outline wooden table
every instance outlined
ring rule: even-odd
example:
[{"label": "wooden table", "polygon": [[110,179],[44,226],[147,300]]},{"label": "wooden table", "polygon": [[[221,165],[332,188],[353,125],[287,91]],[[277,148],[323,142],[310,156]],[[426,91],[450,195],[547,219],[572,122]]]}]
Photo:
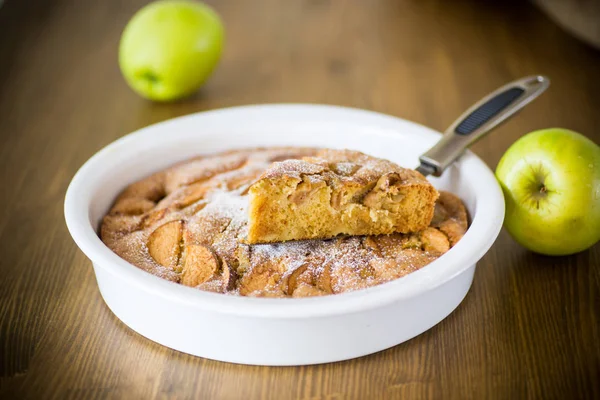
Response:
[{"label": "wooden table", "polygon": [[504,232],[479,264],[472,289],[458,309],[440,324],[411,341],[380,353],[350,361],[316,366],[276,368],[233,365],[193,357],[159,346],[130,330],[111,313],[100,297],[90,263],[72,242],[64,224],[62,207],[65,190],[75,171],[96,151],[124,134],[157,121],[197,111],[249,103],[300,102],[339,104],[389,113],[442,130],[472,102],[503,83],[528,74],[542,73],[552,77],[552,88],[526,110],[473,149],[493,168],[509,145],[528,130],[557,126],[572,128],[600,142],[600,53],[568,36],[528,3],[385,0],[379,1],[304,0],[212,1],[227,26],[227,46],[220,66],[206,86],[194,97],[174,104],[153,104],[138,97],[123,82],[117,64],[117,46],[123,26],[144,1],[8,0],[0,10],[0,271],[0,397],[51,398],[345,399],[406,398],[600,398],[600,245],[571,257],[543,257],[524,250]]}]

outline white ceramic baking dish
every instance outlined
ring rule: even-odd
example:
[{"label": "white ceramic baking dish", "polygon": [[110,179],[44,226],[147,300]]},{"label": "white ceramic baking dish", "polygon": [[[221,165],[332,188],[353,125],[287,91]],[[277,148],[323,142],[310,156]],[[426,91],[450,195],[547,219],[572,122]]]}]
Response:
[{"label": "white ceramic baking dish", "polygon": [[195,155],[242,147],[283,145],[316,146],[354,149],[391,160],[407,167],[418,166],[418,156],[439,140],[440,134],[417,124],[377,113],[340,107],[313,105],[261,105],[224,109],[194,114],[153,125],[121,138],[96,154],[80,169],[70,184],[65,201],[65,216],[69,231],[77,244],[92,262],[101,294],[109,308],[128,326],[149,339],[179,351],[212,359],[238,363],[268,365],[296,365],[322,363],[354,358],[395,346],[429,329],[451,313],[466,295],[471,285],[476,263],[489,249],[498,235],[504,216],[503,196],[493,174],[479,158],[468,152],[440,178],[430,178],[436,187],[454,192],[464,200],[472,220],[470,228],[462,240],[446,254],[422,269],[398,280],[360,291],[317,298],[292,299],[249,298],[204,292],[163,280],[139,269],[120,258],[102,243],[97,234],[99,223],[117,195],[125,186],[158,170]]}]

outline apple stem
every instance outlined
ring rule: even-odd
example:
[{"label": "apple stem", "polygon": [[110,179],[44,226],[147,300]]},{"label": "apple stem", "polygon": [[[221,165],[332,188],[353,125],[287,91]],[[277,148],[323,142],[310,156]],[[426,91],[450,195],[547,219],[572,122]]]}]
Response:
[{"label": "apple stem", "polygon": [[141,78],[147,81],[152,84],[154,84],[158,82],[159,80],[157,75],[150,71],[146,71],[148,70],[144,71],[139,74],[140,78]]}]

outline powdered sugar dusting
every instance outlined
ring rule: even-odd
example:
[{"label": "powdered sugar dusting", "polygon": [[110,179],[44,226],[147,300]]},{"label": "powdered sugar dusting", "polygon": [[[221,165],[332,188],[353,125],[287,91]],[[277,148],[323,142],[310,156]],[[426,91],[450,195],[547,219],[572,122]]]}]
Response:
[{"label": "powdered sugar dusting", "polygon": [[[266,175],[261,175],[266,169],[275,174],[318,174],[325,170],[349,179],[371,179],[373,174],[399,169],[395,164],[373,158],[357,152],[295,148],[271,148],[227,152],[219,166],[220,155],[209,156],[169,168],[165,184],[169,187],[167,198],[155,200],[157,180],[154,176],[136,183],[135,190],[125,191],[102,223],[102,240],[119,256],[144,270],[167,280],[180,281],[180,265],[177,269],[160,265],[149,255],[148,238],[157,228],[171,221],[182,221],[183,231],[180,248],[193,244],[207,245],[225,263],[232,268],[235,276],[235,286],[228,288],[218,277],[198,286],[199,289],[245,295],[276,297],[323,295],[360,289],[396,279],[422,267],[441,255],[426,252],[420,234],[364,237],[342,237],[329,240],[310,240],[271,244],[246,245],[244,240],[248,227],[248,204],[247,187]],[[466,232],[466,224],[454,224],[452,232],[445,221],[466,220],[463,204],[454,196],[444,193],[440,199],[434,228],[454,238]],[[146,207],[151,196],[158,205],[141,215],[126,215],[119,206],[120,202],[143,201]],[[405,179],[423,179],[419,175],[408,170],[401,169]],[[284,160],[291,155],[317,157],[304,160]],[[180,264],[184,257],[183,253],[176,258]],[[329,169],[333,161],[335,168]]]}]

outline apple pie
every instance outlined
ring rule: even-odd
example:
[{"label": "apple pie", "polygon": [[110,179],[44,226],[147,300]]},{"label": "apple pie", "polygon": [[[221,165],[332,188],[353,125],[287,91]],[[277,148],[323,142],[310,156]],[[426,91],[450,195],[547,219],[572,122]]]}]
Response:
[{"label": "apple pie", "polygon": [[332,238],[339,235],[374,235],[417,232],[425,229],[431,221],[438,192],[420,173],[400,167],[394,163],[355,151],[325,149],[318,152],[313,156],[273,163],[249,189],[249,212],[248,243],[282,242],[291,240]]},{"label": "apple pie", "polygon": [[[467,213],[460,199],[447,192],[437,192],[418,174],[355,152],[343,152],[319,149],[290,147],[236,150],[192,159],[156,173],[125,188],[102,221],[100,235],[105,244],[126,261],[161,278],[206,291],[247,296],[274,297],[306,297],[341,293],[377,285],[403,276],[419,269],[442,255],[458,242],[467,230]],[[253,195],[265,179],[281,179],[284,170],[296,180],[289,195],[301,204],[310,193],[303,194],[303,183],[313,178],[326,182],[316,184],[320,189],[327,186],[333,195],[342,187],[347,187],[333,202],[336,207],[363,205],[375,214],[382,210],[392,215],[401,211],[402,199],[409,198],[423,206],[425,210],[414,210],[417,216],[401,221],[407,231],[418,229],[409,233],[371,234],[376,228],[367,235],[338,236],[331,239],[319,239],[257,244],[248,244]],[[298,175],[289,173],[293,166],[301,164]],[[381,226],[391,226],[381,217],[377,217]],[[313,174],[306,174],[308,165],[315,169]],[[330,207],[334,195],[325,204]],[[420,196],[411,197],[414,189]],[[370,179],[360,180],[364,173]]]}]

